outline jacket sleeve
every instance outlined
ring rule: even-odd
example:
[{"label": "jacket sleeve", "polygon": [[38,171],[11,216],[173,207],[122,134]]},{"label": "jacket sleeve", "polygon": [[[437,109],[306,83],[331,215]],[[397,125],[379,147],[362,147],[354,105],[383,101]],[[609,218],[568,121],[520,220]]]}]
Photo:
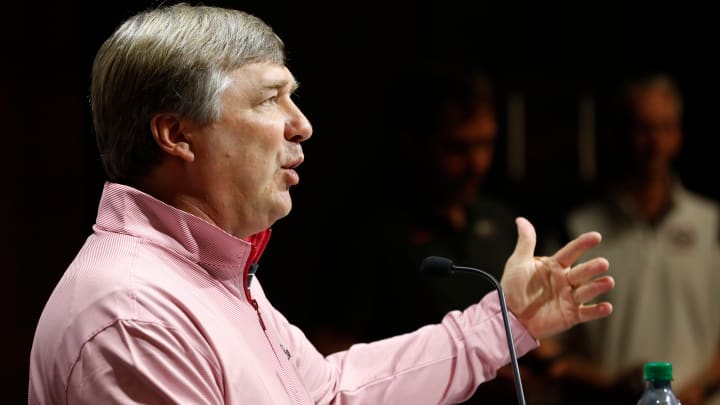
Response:
[{"label": "jacket sleeve", "polygon": [[[355,344],[347,350],[324,357],[316,350],[300,330],[291,324],[276,310],[271,310],[272,321],[282,339],[288,343],[295,354],[294,364],[316,404],[351,404],[382,403],[445,404],[458,403],[470,397],[479,384],[494,378],[498,369],[509,363],[510,358],[497,291],[486,295],[480,302],[465,309],[448,313],[439,324],[425,326],[413,332],[370,343]],[[538,341],[532,337],[514,316],[510,313],[510,323],[517,355],[523,355],[538,346]]]}]

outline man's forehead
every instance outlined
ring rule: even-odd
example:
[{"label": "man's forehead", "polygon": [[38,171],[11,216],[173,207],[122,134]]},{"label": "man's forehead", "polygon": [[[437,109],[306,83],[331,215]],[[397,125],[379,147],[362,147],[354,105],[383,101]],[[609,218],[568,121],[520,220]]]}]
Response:
[{"label": "man's forehead", "polygon": [[297,87],[297,82],[292,74],[286,66],[272,63],[262,62],[258,63],[252,63],[244,66],[236,70],[232,75],[237,80],[243,82],[247,85],[260,89],[269,89],[280,88],[288,86],[292,88]]}]

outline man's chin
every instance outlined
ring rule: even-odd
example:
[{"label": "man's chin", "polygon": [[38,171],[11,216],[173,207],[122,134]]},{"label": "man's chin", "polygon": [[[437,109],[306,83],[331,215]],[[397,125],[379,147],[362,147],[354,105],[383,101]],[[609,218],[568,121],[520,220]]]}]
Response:
[{"label": "man's chin", "polygon": [[289,215],[292,209],[292,201],[290,197],[288,192],[277,204],[276,209],[273,213],[274,222],[285,217]]}]

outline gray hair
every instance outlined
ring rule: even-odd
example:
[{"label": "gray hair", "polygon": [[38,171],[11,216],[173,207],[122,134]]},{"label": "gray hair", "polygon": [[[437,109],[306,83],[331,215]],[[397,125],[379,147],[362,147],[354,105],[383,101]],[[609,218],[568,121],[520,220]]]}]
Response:
[{"label": "gray hair", "polygon": [[668,74],[661,72],[642,75],[628,80],[621,89],[617,106],[621,128],[626,130],[634,123],[634,111],[633,102],[638,93],[655,89],[667,91],[674,99],[678,115],[682,117],[683,109],[683,98],[679,88],[673,77]]},{"label": "gray hair", "polygon": [[221,94],[230,82],[229,73],[249,63],[262,62],[285,64],[284,44],[268,25],[258,18],[242,11],[181,3],[176,5],[142,12],[126,20],[102,45],[94,59],[90,99],[95,134],[103,165],[110,181],[131,182],[148,173],[152,166],[160,161],[161,153],[150,132],[149,125],[151,118],[157,113],[175,113],[204,125],[219,119],[222,113]]}]

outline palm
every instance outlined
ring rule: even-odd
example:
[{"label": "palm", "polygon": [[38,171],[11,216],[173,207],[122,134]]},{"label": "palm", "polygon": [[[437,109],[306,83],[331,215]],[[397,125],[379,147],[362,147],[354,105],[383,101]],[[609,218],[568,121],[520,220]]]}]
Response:
[{"label": "palm", "polygon": [[572,267],[573,263],[585,252],[599,243],[602,237],[596,232],[588,232],[571,241],[550,257],[535,257],[534,252],[536,240],[534,228],[525,218],[517,218],[518,241],[514,252],[507,261],[501,283],[505,293],[508,307],[535,338],[541,338],[561,332],[577,324],[609,315],[612,309],[611,305],[606,302],[590,305],[583,304],[614,288],[614,280],[609,276],[594,278],[608,269],[608,262],[602,258],[596,258]]}]

